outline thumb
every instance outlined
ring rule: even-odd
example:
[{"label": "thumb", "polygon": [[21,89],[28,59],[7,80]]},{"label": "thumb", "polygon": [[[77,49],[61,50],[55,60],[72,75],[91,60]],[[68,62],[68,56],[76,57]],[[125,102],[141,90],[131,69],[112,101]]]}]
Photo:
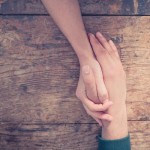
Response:
[{"label": "thumb", "polygon": [[92,71],[92,70],[89,65],[86,65],[82,67],[82,76],[85,87],[87,97],[95,103],[100,103],[100,100],[98,99],[96,85],[94,75]]}]

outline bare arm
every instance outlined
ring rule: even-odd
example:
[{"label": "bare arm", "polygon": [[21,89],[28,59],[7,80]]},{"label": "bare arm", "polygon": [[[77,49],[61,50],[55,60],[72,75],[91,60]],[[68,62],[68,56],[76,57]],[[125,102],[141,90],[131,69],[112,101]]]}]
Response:
[{"label": "bare arm", "polygon": [[[54,20],[63,33],[67,38],[71,44],[75,51],[79,59],[81,65],[85,64],[90,66],[92,75],[94,74],[95,79],[93,80],[92,85],[95,81],[95,84],[98,83],[96,88],[95,87],[95,85],[90,86],[93,87],[90,89],[96,89],[97,88],[97,92],[90,90],[93,92],[92,93],[87,94],[90,98],[92,100],[98,102],[98,101],[95,96],[98,91],[98,98],[102,100],[103,98],[103,100],[108,98],[107,92],[103,79],[101,81],[101,77],[97,77],[102,74],[98,65],[100,63],[95,63],[96,61],[93,56],[92,50],[88,39],[82,19],[78,2],[77,0],[42,0],[43,3]],[[106,122],[107,130],[103,131],[103,137],[106,138],[110,139],[115,138],[120,138],[126,135],[127,133],[127,128],[125,128],[125,132],[121,133],[123,135],[117,135],[117,137],[113,135],[112,134],[112,127],[117,126],[113,124],[114,120],[111,124]],[[87,106],[94,111],[99,111],[103,110],[101,105],[98,106],[94,104],[89,101],[85,101],[86,103],[88,102]],[[99,117],[99,119],[104,118],[101,115],[95,115],[95,119]],[[125,116],[125,126],[127,122],[126,119],[126,114]],[[111,116],[105,116],[106,118]],[[82,88],[84,91],[84,86]],[[105,105],[107,108],[108,106]],[[85,99],[84,96],[83,99]]]},{"label": "bare arm", "polygon": [[78,0],[42,0],[42,1],[45,6],[47,10],[50,14],[60,29],[67,38],[71,44],[75,51],[79,59],[80,63],[82,63],[82,60],[89,59],[87,58],[92,57],[92,52],[87,35],[85,29],[81,15],[80,9],[79,7]]},{"label": "bare arm", "polygon": [[[94,102],[92,106],[94,107],[88,107],[87,103],[86,103],[82,101],[87,107],[86,111],[95,110],[98,106],[94,105],[95,102],[97,104],[104,103],[107,105],[102,106],[103,111],[109,108],[105,106],[110,106],[110,104],[108,101],[108,94],[104,82],[102,78],[102,74],[100,66],[98,62],[95,58],[87,35],[85,29],[82,18],[79,5],[78,0],[42,0],[43,3],[49,13],[52,17],[55,22],[60,29],[67,38],[70,43],[78,56],[81,68],[82,68],[82,66],[86,65],[90,66],[91,70],[91,76],[93,79],[92,85],[89,86],[88,82],[87,84],[83,83],[83,79],[82,74],[80,71],[79,84],[78,82],[79,86],[82,82],[82,91],[87,91],[87,95],[90,100]],[[77,90],[76,95],[82,97],[82,99],[85,99],[85,93],[80,90]],[[94,116],[95,120],[100,123],[101,122],[97,119],[103,119],[103,117],[99,116]],[[107,116],[106,119],[107,121]]]}]

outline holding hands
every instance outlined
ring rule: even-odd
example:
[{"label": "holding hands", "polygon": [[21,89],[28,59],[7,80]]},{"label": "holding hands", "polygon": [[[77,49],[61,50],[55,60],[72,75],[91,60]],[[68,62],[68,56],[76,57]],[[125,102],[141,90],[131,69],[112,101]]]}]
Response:
[{"label": "holding hands", "polygon": [[[89,38],[94,54],[96,58],[92,58],[96,60],[92,60],[95,64],[96,65],[92,68],[89,64],[81,66],[80,76],[76,92],[77,97],[80,99],[87,113],[92,117],[101,125],[105,128],[107,127],[107,129],[112,128],[118,128],[118,126],[123,126],[127,124],[125,100],[126,100],[126,76],[121,63],[116,46],[114,44],[111,40],[108,42],[103,35],[99,32],[95,34],[97,35],[89,34]],[[127,132],[127,128],[124,132],[125,135]],[[95,70],[91,69],[95,68]],[[109,136],[111,136],[110,133]]]},{"label": "holding hands", "polygon": [[[68,40],[78,57],[80,64],[80,75],[78,84],[76,92],[77,97],[81,100],[85,109],[89,115],[95,119],[102,127],[102,138],[107,139],[117,139],[125,137],[128,135],[127,122],[127,117],[125,101],[126,99],[126,78],[124,70],[118,55],[117,48],[111,40],[108,42],[100,32],[96,33],[96,36],[92,34],[89,34],[89,39],[88,39],[85,28],[83,22],[79,5],[78,0],[72,0],[74,1],[66,0],[55,0],[42,0],[42,1],[48,12],[51,16],[59,28]],[[117,142],[116,141],[108,143],[110,144],[110,149],[112,150],[112,146],[118,149],[123,149],[122,144],[122,138],[120,142],[120,147],[112,145]],[[125,149],[129,149],[129,137],[127,137],[127,141],[125,138]],[[108,149],[108,145],[105,140],[101,147],[103,149]],[[102,146],[106,146],[105,148]]]}]

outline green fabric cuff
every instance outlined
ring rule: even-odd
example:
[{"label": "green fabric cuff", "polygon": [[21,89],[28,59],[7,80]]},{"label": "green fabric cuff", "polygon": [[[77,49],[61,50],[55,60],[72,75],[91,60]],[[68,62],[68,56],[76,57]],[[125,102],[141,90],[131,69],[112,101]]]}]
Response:
[{"label": "green fabric cuff", "polygon": [[99,136],[96,137],[98,141],[98,150],[131,150],[130,138],[129,134],[128,136],[120,139],[112,140],[108,140],[104,139]]}]

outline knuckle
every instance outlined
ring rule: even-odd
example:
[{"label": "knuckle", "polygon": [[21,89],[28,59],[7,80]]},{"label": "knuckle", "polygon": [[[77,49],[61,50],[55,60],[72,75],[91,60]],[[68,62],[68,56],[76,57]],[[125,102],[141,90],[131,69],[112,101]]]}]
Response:
[{"label": "knuckle", "polygon": [[96,57],[100,62],[101,60],[102,59],[106,56],[106,52],[104,48],[99,47],[96,53]]}]

